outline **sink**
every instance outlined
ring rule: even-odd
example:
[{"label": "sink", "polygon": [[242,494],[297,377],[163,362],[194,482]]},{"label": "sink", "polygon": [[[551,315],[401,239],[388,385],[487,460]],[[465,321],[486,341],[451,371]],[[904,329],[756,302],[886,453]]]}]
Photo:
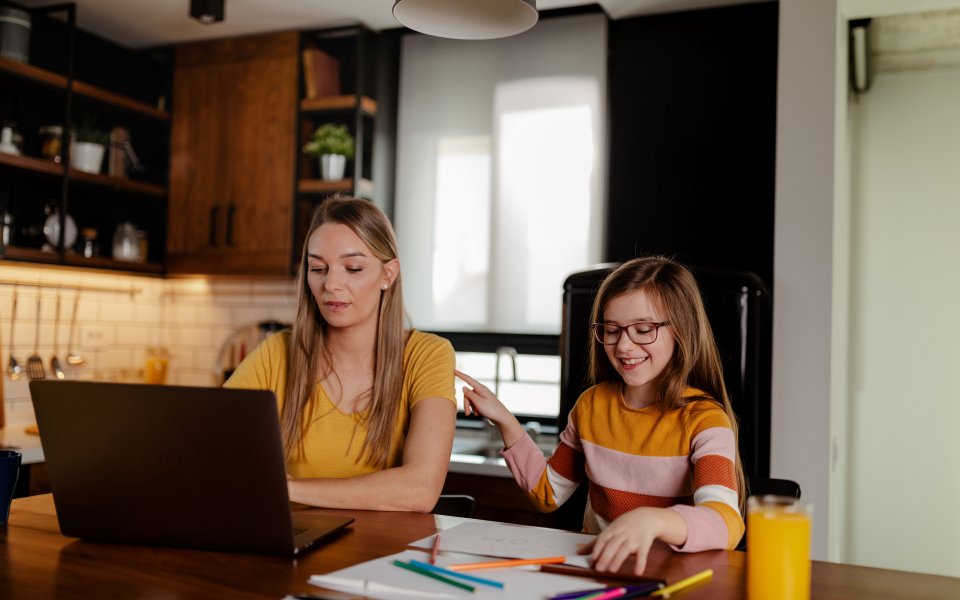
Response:
[{"label": "sink", "polygon": [[[475,440],[455,440],[453,454],[465,455],[493,459],[501,459],[500,451],[502,450],[503,446],[502,442],[498,441],[479,442]],[[557,443],[555,438],[551,436],[544,436],[548,438],[538,441],[538,446],[546,457],[552,455]]]}]

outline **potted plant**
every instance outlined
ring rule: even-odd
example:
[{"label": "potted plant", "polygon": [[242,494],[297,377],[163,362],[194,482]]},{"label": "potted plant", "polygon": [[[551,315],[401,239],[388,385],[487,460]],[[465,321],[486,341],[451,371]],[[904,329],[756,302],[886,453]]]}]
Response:
[{"label": "potted plant", "polygon": [[109,134],[105,131],[96,128],[95,120],[91,118],[85,118],[73,132],[73,140],[71,146],[70,159],[71,167],[81,171],[92,173],[100,173],[106,146],[109,140]]},{"label": "potted plant", "polygon": [[320,158],[321,175],[324,180],[338,180],[343,178],[346,161],[354,156],[354,139],[346,125],[338,125],[327,123],[319,126],[311,135],[303,148],[303,152],[309,156]]}]

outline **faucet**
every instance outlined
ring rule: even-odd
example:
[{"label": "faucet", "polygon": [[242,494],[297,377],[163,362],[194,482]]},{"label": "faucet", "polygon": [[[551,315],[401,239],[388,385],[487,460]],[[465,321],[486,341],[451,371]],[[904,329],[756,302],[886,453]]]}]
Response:
[{"label": "faucet", "polygon": [[[517,381],[517,368],[516,364],[517,352],[515,348],[507,346],[499,346],[495,351],[494,395],[499,396],[500,378],[500,361],[502,356],[506,356],[510,358],[512,375],[510,380]],[[489,420],[485,420],[484,427],[489,441],[494,442],[499,439],[499,432],[495,425]]]}]

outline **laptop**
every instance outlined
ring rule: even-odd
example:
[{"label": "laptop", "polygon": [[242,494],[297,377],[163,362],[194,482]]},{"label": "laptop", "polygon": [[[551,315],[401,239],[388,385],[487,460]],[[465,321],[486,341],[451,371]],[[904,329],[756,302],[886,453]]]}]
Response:
[{"label": "laptop", "polygon": [[295,555],[348,526],[355,519],[347,517],[292,513],[289,502],[276,399],[271,391],[66,381],[31,380],[30,389],[60,528],[63,535],[99,541],[274,555]]}]

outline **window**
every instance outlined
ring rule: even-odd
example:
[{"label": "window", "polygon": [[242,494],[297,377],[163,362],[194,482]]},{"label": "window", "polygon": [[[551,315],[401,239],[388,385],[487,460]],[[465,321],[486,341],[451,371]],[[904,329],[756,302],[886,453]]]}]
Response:
[{"label": "window", "polygon": [[[558,336],[561,328],[562,284],[569,274],[601,261],[603,220],[606,41],[606,18],[600,13],[542,19],[534,29],[513,38],[472,42],[408,35],[403,39],[400,82],[395,222],[404,270],[404,295],[414,326],[441,333],[482,332],[522,336]],[[555,365],[528,383],[501,381],[501,400],[526,414],[556,413],[559,403],[539,396],[534,407],[524,398],[540,385],[552,384],[559,398],[559,358]],[[468,358],[470,363],[489,361],[488,376],[492,377],[494,356]]]}]

